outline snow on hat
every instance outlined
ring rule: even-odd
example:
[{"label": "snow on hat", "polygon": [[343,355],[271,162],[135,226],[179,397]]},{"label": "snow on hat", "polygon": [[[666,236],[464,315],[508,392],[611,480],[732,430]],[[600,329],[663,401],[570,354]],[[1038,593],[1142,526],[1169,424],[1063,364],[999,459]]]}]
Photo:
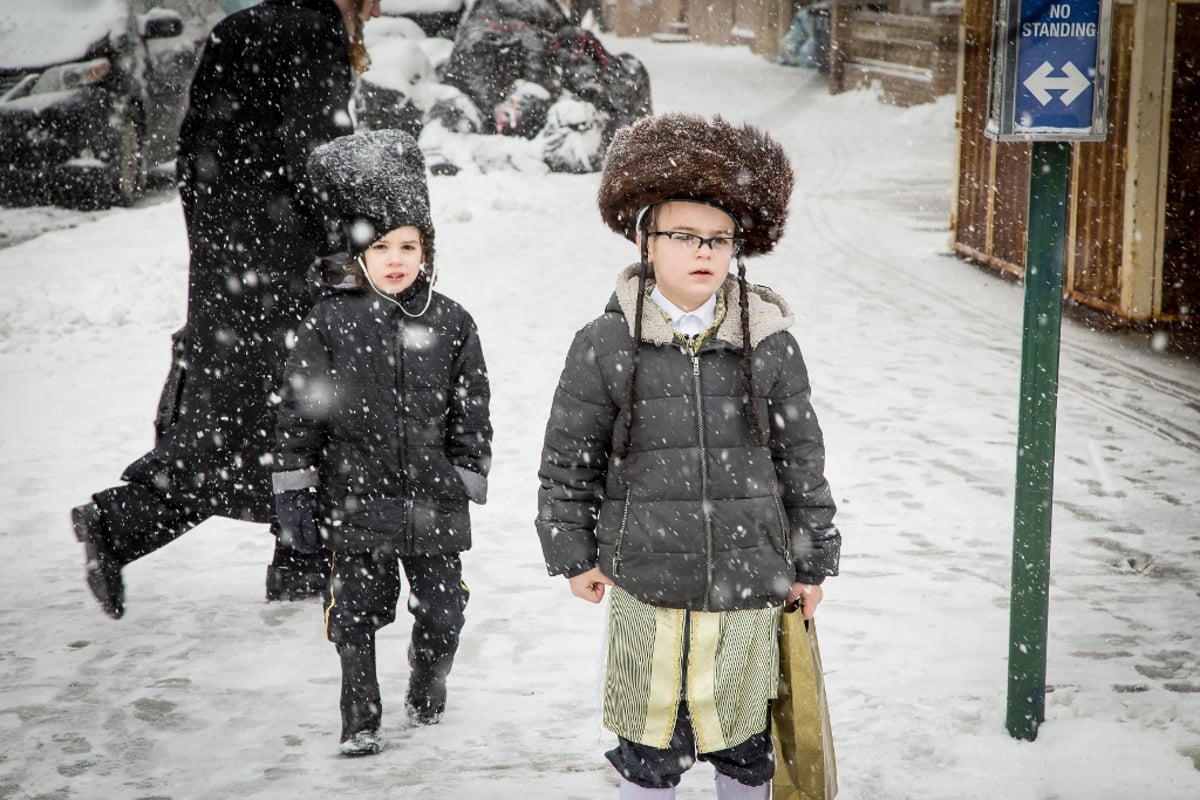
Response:
[{"label": "snow on hat", "polygon": [[710,121],[696,114],[668,113],[641,119],[618,130],[608,148],[598,196],[599,209],[606,224],[616,232],[635,242],[640,210],[670,200],[689,200],[717,205],[730,214],[739,225],[744,242],[743,255],[750,256],[770,252],[783,234],[794,177],[790,163],[781,146],[765,133],[749,125],[735,126],[716,116]]},{"label": "snow on hat", "polygon": [[351,254],[358,255],[373,242],[399,226],[415,226],[425,234],[425,263],[432,266],[434,229],[432,222],[424,158],[413,137],[402,131],[391,129],[361,132],[337,138],[315,149],[309,157],[307,164],[309,177],[331,213],[341,224]]}]

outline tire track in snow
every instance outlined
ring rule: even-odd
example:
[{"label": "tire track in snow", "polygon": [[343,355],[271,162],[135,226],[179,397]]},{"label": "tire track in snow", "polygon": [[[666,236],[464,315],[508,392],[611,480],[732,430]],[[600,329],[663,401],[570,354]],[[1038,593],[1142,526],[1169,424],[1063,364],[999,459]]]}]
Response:
[{"label": "tire track in snow", "polygon": [[[1184,409],[1200,412],[1200,373],[1195,382],[1186,382],[1160,374],[1148,368],[1111,360],[1109,355],[1085,344],[1062,339],[1060,353],[1059,388],[1107,417],[1117,417],[1170,443],[1200,454],[1200,430],[1190,419],[1173,419],[1143,403],[1131,405],[1114,400],[1106,391],[1097,391],[1096,375],[1121,379],[1132,386],[1112,388],[1128,393],[1131,387],[1149,392],[1179,404]],[[956,334],[1012,363],[1020,365],[1019,340],[1014,337],[1012,345],[996,344],[995,331],[1011,330],[1011,323],[985,306],[969,303],[909,270],[898,269],[875,251],[866,248],[835,225],[820,197],[836,192],[846,175],[847,146],[844,139],[832,137],[829,130],[808,130],[809,135],[821,136],[821,173],[807,173],[806,183],[812,190],[798,195],[801,209],[814,232],[846,258],[865,261],[969,319],[985,324],[957,328]],[[847,270],[840,275],[855,287],[857,294],[872,298],[872,305],[882,308],[892,305],[892,298],[865,277],[862,270]],[[946,331],[929,322],[937,318],[936,309],[926,307],[931,313],[914,315],[910,324],[940,336]],[[1193,421],[1200,422],[1198,412]],[[1076,377],[1075,371],[1087,378]],[[1069,362],[1065,371],[1062,362]]]}]

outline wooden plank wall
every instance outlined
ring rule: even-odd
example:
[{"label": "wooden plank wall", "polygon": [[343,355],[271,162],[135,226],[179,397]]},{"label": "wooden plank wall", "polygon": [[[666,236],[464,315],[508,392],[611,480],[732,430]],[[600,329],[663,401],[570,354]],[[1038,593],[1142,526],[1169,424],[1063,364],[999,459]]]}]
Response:
[{"label": "wooden plank wall", "polygon": [[901,14],[876,10],[871,3],[866,6],[856,0],[834,2],[831,23],[831,63],[829,77],[830,93],[835,94],[879,83],[886,101],[900,106],[931,102],[941,95],[955,91],[959,45],[959,8],[946,7],[923,14]]},{"label": "wooden plank wall", "polygon": [[1022,274],[1024,265],[1025,234],[1027,219],[1030,146],[1024,143],[998,143],[985,137],[983,132],[986,125],[993,7],[988,0],[966,0],[962,9],[963,47],[963,75],[960,118],[960,155],[957,208],[953,232],[953,249],[968,258],[1006,272]]},{"label": "wooden plank wall", "polygon": [[[987,95],[990,10],[978,3],[964,7],[962,19],[963,34],[961,42],[961,82],[962,88],[957,122],[959,130],[957,195],[951,225],[956,250],[977,260],[986,261],[989,248],[991,177],[991,150],[982,134],[987,118]],[[986,14],[988,23],[984,25],[978,20]]]},{"label": "wooden plank wall", "polygon": [[1200,4],[1179,5],[1176,10],[1174,42],[1175,46],[1168,156],[1161,307],[1163,313],[1181,321],[1196,321],[1200,312]]},{"label": "wooden plank wall", "polygon": [[1119,313],[1121,300],[1121,265],[1124,257],[1122,244],[1125,218],[1125,191],[1135,15],[1133,5],[1115,5],[1114,9],[1107,118],[1108,134],[1106,141],[1075,144],[1073,155],[1072,200],[1069,235],[1075,246],[1068,254],[1067,294],[1079,302],[1113,313]]},{"label": "wooden plank wall", "polygon": [[612,30],[620,37],[647,37],[661,30],[663,24],[661,16],[662,6],[650,0],[613,0],[606,4],[606,17]]}]

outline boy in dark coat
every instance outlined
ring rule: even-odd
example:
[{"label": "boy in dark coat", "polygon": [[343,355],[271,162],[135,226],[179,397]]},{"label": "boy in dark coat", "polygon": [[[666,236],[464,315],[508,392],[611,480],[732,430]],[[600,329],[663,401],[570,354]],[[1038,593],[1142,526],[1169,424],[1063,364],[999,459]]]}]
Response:
[{"label": "boy in dark coat", "polygon": [[490,458],[489,384],[475,323],[462,306],[434,291],[434,242],[423,156],[409,134],[388,130],[345,136],[315,150],[309,161],[309,175],[344,228],[354,284],[319,300],[302,326],[285,370],[277,427],[275,504],[284,539],[301,552],[332,549],[332,577],[325,612],[327,638],[337,646],[342,665],[342,754],[370,755],[382,749],[380,689],[376,678],[375,631],[395,620],[402,566],[410,586],[408,608],[415,618],[408,656],[411,672],[405,706],[411,719],[424,725],[439,722],[446,706],[446,681],[458,644],[468,592],[463,580],[460,553],[472,546],[468,500],[484,503]]},{"label": "boy in dark coat", "polygon": [[825,477],[823,437],[809,400],[810,387],[787,305],[774,291],[747,283],[743,257],[769,252],[782,234],[792,183],[792,170],[780,146],[760,131],[681,113],[640,120],[618,132],[609,149],[599,195],[600,212],[609,227],[639,245],[641,260],[623,271],[605,313],[576,334],[554,398],[541,459],[538,528],[549,573],[568,577],[573,594],[596,603],[611,591],[604,724],[618,735],[618,747],[606,754],[622,776],[620,798],[672,798],[683,773],[698,756],[716,767],[718,798],[767,798],[774,767],[767,713],[778,683],[778,627],[782,606],[795,602],[809,618],[822,598],[821,582],[837,572],[841,537],[833,523],[835,506]]},{"label": "boy in dark coat", "polygon": [[[305,276],[315,257],[326,251],[326,228],[305,174],[305,161],[313,148],[353,130],[349,113],[352,72],[366,67],[361,31],[364,18],[379,15],[377,0],[265,0],[257,6],[228,16],[214,27],[197,68],[179,138],[177,171],[190,251],[187,324],[160,410],[156,446],[125,469],[121,485],[99,492],[72,513],[76,536],[87,545],[89,586],[105,611],[116,619],[124,614],[122,567],[165,546],[212,515],[265,523],[273,519],[270,456],[273,440],[273,410],[269,402],[287,355],[285,343],[313,304]],[[267,600],[310,596],[324,586],[328,568],[319,557],[304,557],[278,546],[267,576]]]}]

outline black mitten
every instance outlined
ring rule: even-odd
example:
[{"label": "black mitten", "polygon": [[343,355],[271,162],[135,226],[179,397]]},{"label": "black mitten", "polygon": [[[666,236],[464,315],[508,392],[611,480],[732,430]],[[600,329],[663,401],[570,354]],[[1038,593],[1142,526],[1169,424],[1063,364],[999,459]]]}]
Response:
[{"label": "black mitten", "polygon": [[316,495],[311,489],[288,490],[274,495],[274,499],[276,515],[280,530],[279,536],[281,543],[301,553],[309,554],[317,551],[319,544],[319,535],[317,521]]}]

